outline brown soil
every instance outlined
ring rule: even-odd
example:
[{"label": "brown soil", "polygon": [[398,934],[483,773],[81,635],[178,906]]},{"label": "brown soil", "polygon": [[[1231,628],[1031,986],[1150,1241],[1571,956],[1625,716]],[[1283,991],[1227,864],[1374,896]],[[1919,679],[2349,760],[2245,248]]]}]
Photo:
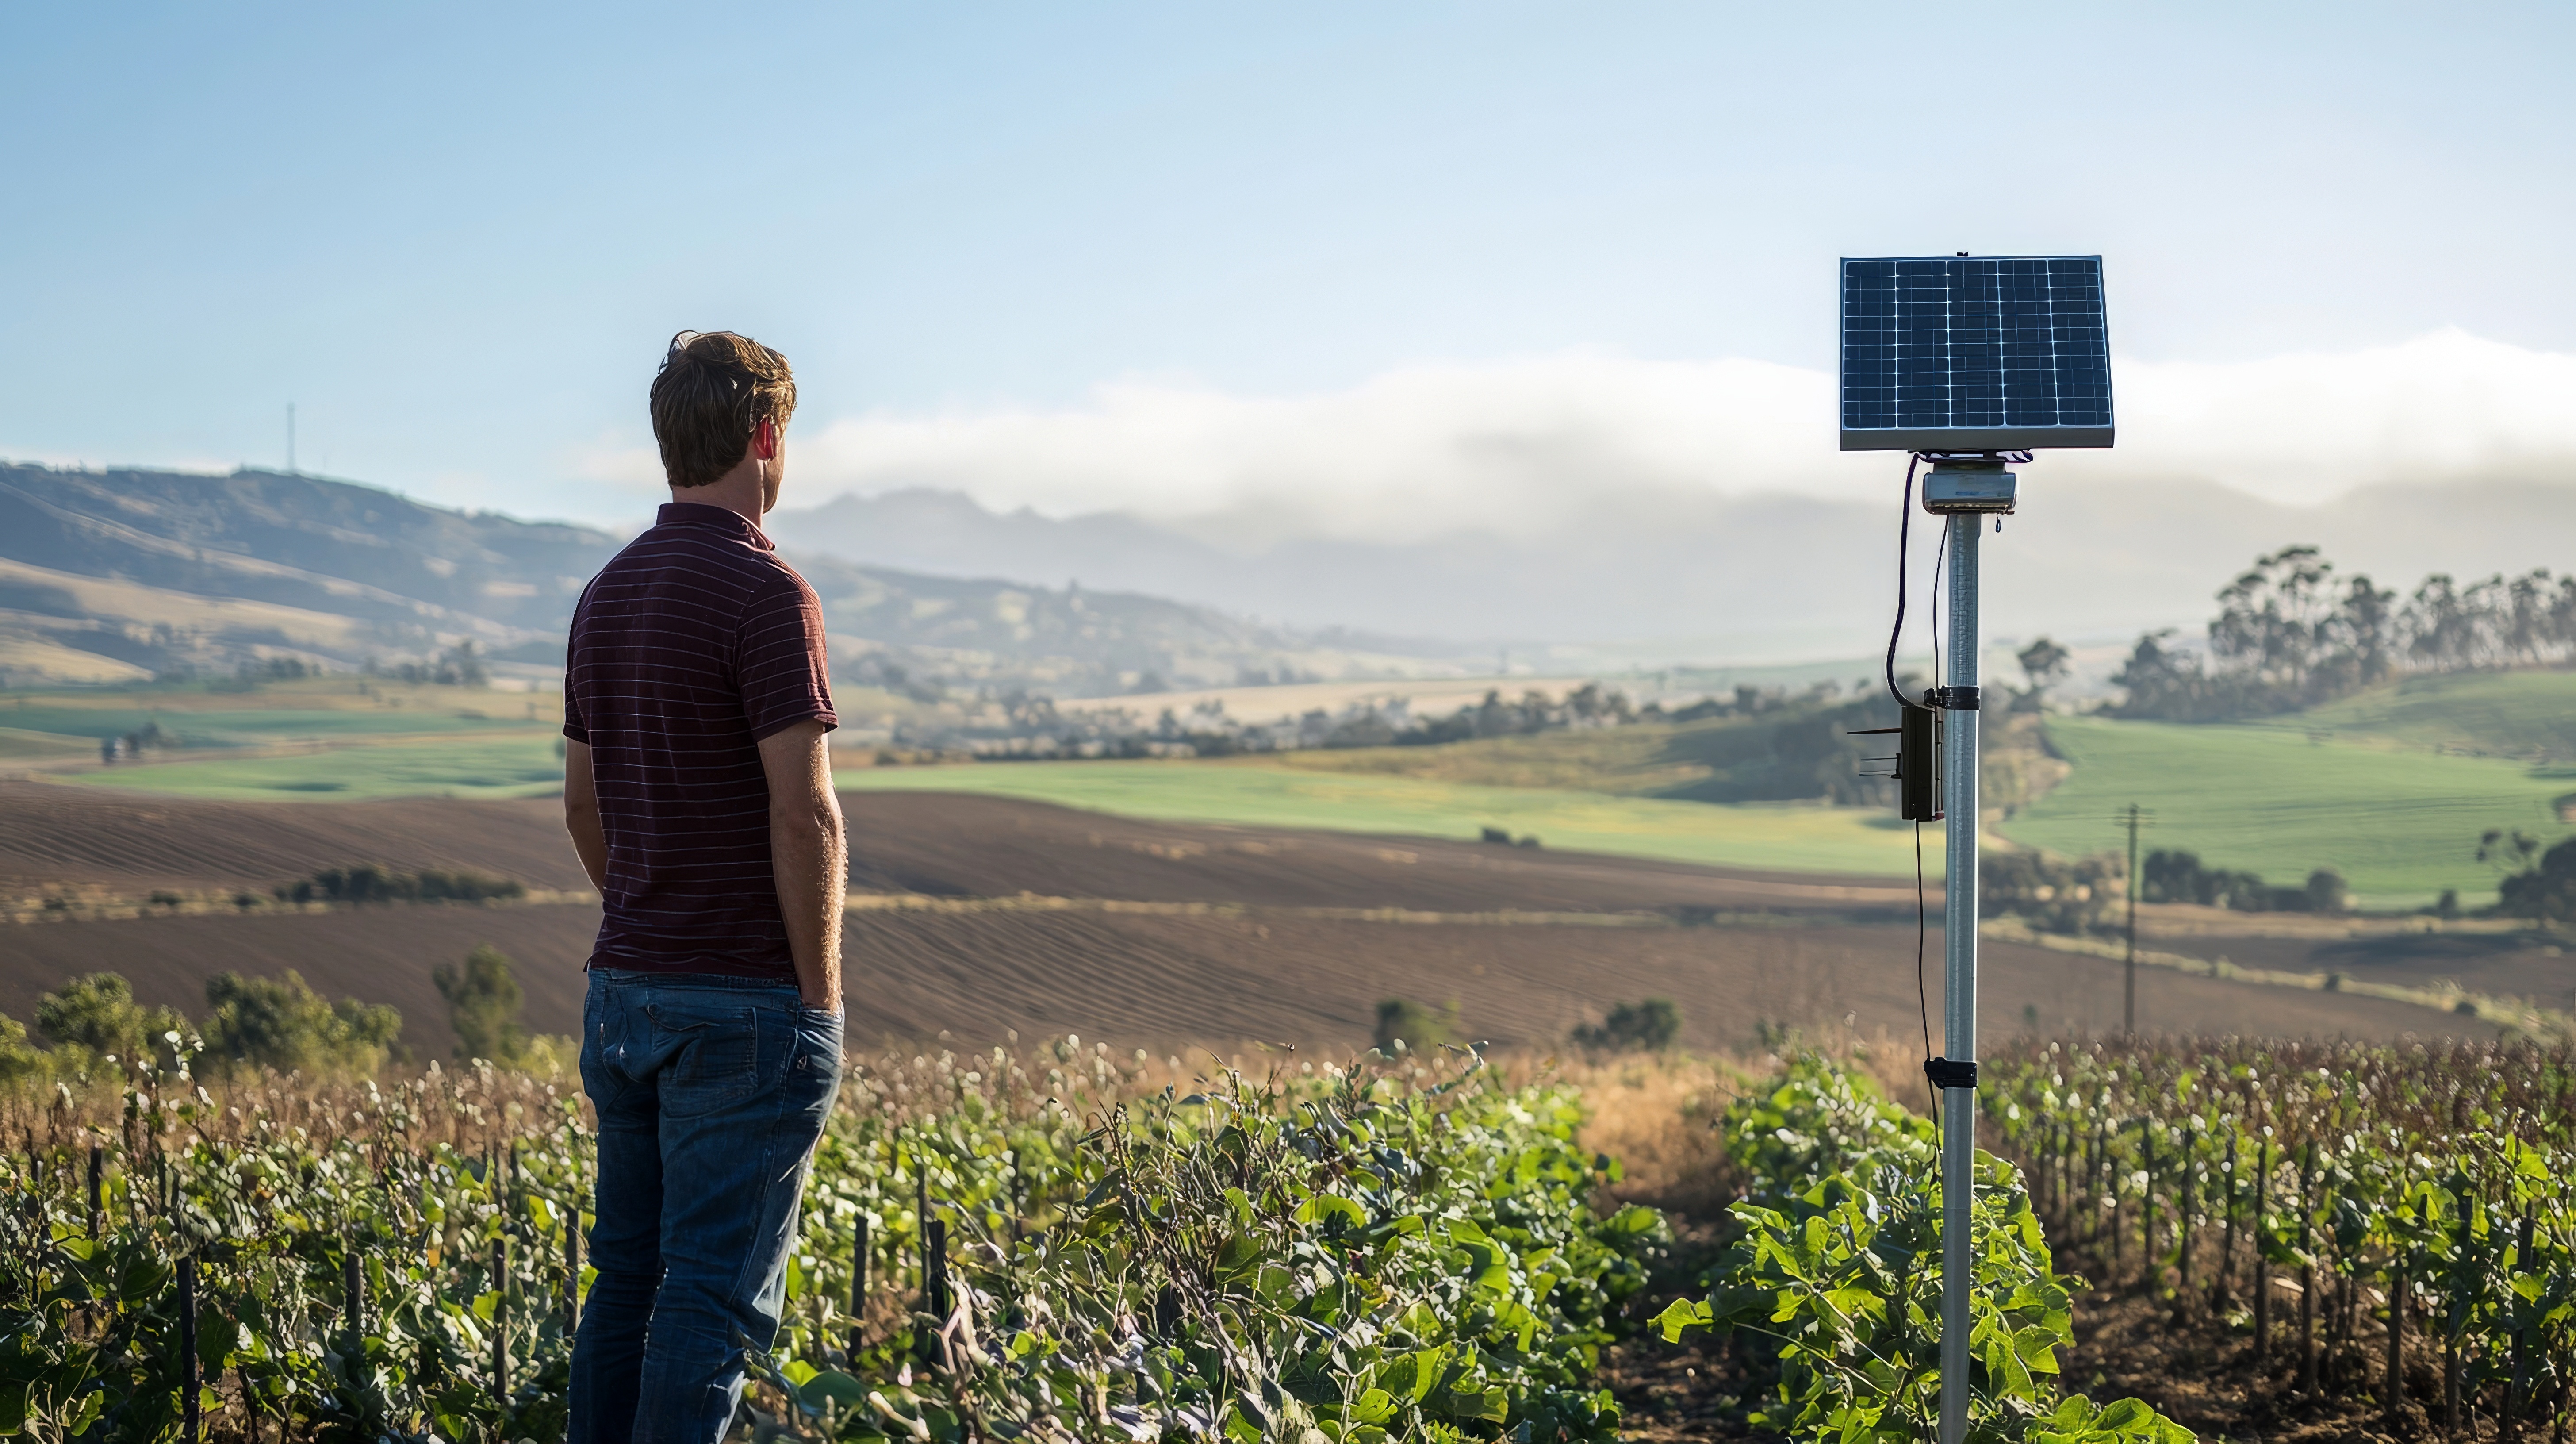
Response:
[{"label": "brown soil", "polygon": [[[1381,998],[1457,1004],[1467,1033],[1499,1044],[1548,1047],[1615,1000],[1664,995],[1679,1003],[1692,1047],[1748,1048],[1768,1023],[1820,1041],[1886,1036],[1910,1051],[1921,1048],[1909,888],[1467,844],[1122,821],[1038,804],[917,793],[850,798],[858,886],[957,899],[1039,897],[1235,905],[1198,913],[1006,906],[858,911],[848,920],[857,1034],[902,1037],[1067,1031],[1171,1046],[1244,1040],[1364,1047]],[[401,1007],[416,1047],[442,1052],[444,1007],[428,981],[432,967],[488,940],[518,962],[533,1029],[574,1033],[593,906],[368,907],[324,913],[36,923],[0,928],[0,1010],[26,1019],[38,994],[76,972],[117,970],[148,1000],[201,1009],[205,976],[298,969],[318,990]],[[551,803],[168,804],[20,786],[0,791],[0,857],[41,857],[84,878],[272,879],[361,856],[402,866],[476,867],[555,885],[579,883]],[[2473,1024],[2372,998],[2281,990],[2147,969],[2139,979],[2141,1009],[2178,1031],[2387,1036]],[[1985,949],[1983,1012],[2000,1030],[2103,1031],[2118,1024],[2117,965],[1998,943]],[[1624,925],[1475,920],[1502,910],[1629,914]],[[1446,920],[1366,921],[1306,911],[1358,906],[1450,915]],[[1937,992],[1938,937],[1925,966]]]},{"label": "brown soil", "polygon": [[57,784],[0,781],[0,890],[37,888],[47,884],[102,884],[115,889],[265,887],[322,869],[369,861],[408,872],[426,867],[503,875],[535,887],[568,890],[588,887],[563,831],[560,803],[549,800],[486,802],[422,799],[335,803],[239,803],[145,796]]}]

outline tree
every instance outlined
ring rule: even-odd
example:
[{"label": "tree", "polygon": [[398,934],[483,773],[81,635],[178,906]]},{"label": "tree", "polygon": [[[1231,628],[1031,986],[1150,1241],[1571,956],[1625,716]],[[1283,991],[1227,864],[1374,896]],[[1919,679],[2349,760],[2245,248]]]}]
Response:
[{"label": "tree", "polygon": [[2518,829],[2488,829],[2481,836],[2475,855],[2477,861],[2509,874],[2527,871],[2540,848],[2539,839]]},{"label": "tree", "polygon": [[2333,868],[2318,868],[2309,875],[2304,888],[2305,910],[2313,913],[2335,914],[2349,911],[2351,904],[2350,892],[2346,880]]},{"label": "tree", "polygon": [[2576,922],[2576,837],[2552,846],[2524,871],[2504,878],[2499,885],[2499,910],[2507,914],[2547,922]]},{"label": "tree", "polygon": [[169,1058],[168,1033],[188,1031],[187,1019],[172,1008],[138,1004],[126,979],[115,973],[101,972],[73,979],[57,991],[40,996],[36,1013],[37,1028],[58,1046],[121,1059],[139,1059],[150,1048]]},{"label": "tree", "polygon": [[2258,682],[2293,693],[2302,691],[2331,611],[2326,585],[2333,569],[2314,545],[2295,545],[2257,559],[2255,565],[2218,594],[2222,610],[2208,630],[2213,655],[2250,671]]},{"label": "tree", "polygon": [[1623,1002],[1613,1005],[1601,1023],[1580,1025],[1573,1030],[1572,1041],[1578,1046],[1596,1052],[1658,1051],[1670,1047],[1678,1037],[1680,1022],[1677,1006],[1669,999],[1647,998],[1635,1004]]},{"label": "tree", "polygon": [[246,979],[232,971],[218,974],[205,984],[209,1010],[204,1030],[208,1058],[217,1068],[264,1067],[279,1071],[369,1076],[380,1068],[397,1046],[402,1024],[398,1009],[345,999],[334,1006],[310,988],[295,970],[288,970],[276,979]]},{"label": "tree", "polygon": [[524,1057],[528,1036],[519,1016],[524,997],[509,959],[489,944],[478,944],[469,952],[462,970],[444,962],[435,969],[432,979],[449,1005],[451,1026],[457,1038],[456,1056],[462,1060],[482,1059],[513,1066]]},{"label": "tree", "polygon": [[2029,695],[2035,699],[2062,680],[2068,673],[2072,657],[2070,650],[2043,635],[2015,656],[2029,683]]}]

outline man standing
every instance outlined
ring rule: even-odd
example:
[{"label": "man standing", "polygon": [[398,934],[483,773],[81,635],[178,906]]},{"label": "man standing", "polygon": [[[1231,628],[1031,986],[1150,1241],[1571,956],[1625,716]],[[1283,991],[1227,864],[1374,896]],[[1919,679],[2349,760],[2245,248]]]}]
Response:
[{"label": "man standing", "polygon": [[599,1122],[592,1284],[575,1344],[569,1400],[576,1444],[721,1440],[742,1392],[745,1348],[773,1342],[807,1165],[838,1091],[843,1031],[839,939],[847,853],[824,735],[835,726],[819,600],[757,525],[779,496],[795,382],[783,356],[738,334],[680,332],[649,393],[652,422],[673,500],[586,588],[572,622],[565,692],[567,826],[605,908],[589,969],[580,1070]]}]

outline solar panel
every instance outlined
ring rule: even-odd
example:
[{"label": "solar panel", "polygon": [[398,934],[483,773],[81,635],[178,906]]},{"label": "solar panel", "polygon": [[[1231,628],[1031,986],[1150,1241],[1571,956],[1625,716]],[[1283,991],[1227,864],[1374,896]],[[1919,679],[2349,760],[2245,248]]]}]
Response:
[{"label": "solar panel", "polygon": [[1990,451],[2113,445],[2113,420],[2101,262],[2098,256],[1845,259],[1842,263],[1841,450]]}]

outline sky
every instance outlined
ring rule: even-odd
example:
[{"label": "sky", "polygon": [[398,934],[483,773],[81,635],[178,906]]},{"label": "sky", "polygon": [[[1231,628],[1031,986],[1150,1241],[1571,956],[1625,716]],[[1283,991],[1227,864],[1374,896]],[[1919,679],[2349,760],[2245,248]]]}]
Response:
[{"label": "sky", "polygon": [[447,504],[633,526],[659,498],[643,391],[673,330],[739,328],[785,351],[801,378],[790,482],[803,498],[926,483],[1062,514],[1117,506],[1244,533],[1533,529],[1619,476],[1736,492],[1873,494],[1891,482],[1885,461],[1832,454],[1833,261],[1843,255],[2078,252],[2105,256],[2124,444],[2059,471],[2120,484],[2185,473],[2308,504],[2371,480],[2551,466],[2576,457],[2576,158],[2576,6],[1544,4],[811,6],[13,6],[0,11],[12,82],[0,92],[0,457],[65,464],[282,465],[293,402],[299,465]]}]

